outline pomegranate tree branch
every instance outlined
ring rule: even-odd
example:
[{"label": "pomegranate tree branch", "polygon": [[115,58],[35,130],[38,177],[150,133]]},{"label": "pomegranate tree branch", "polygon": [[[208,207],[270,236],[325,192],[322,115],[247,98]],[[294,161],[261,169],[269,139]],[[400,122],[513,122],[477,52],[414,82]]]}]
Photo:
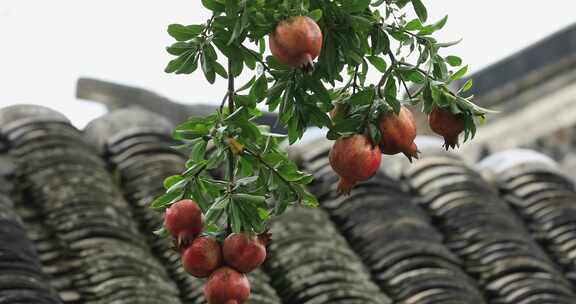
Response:
[{"label": "pomegranate tree branch", "polygon": [[[402,84],[403,85],[410,100],[414,99],[413,98],[405,81],[401,74],[402,73],[397,73],[399,79]],[[395,57],[391,51],[389,51],[388,54],[393,66],[397,65],[397,61]]]},{"label": "pomegranate tree branch", "polygon": [[[229,115],[235,111],[234,96],[234,77],[232,73],[232,61],[230,58],[228,61],[228,88],[227,97],[228,101]],[[235,178],[235,169],[236,157],[234,151],[229,147],[228,158],[228,165],[229,191],[234,188]]]},{"label": "pomegranate tree branch", "polygon": [[294,187],[291,182],[290,182],[281,175],[274,167],[269,164],[257,153],[253,151],[246,147],[245,146],[244,151],[245,152],[254,157],[263,165],[276,175],[279,179],[289,187],[291,191],[297,195],[299,201],[301,201],[302,197],[300,193]]}]

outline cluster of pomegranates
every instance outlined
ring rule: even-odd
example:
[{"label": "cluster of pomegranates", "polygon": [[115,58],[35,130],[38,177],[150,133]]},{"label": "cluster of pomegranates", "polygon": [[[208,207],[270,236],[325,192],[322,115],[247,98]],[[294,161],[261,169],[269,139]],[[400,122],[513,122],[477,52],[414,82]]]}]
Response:
[{"label": "cluster of pomegranates", "polygon": [[[391,112],[385,114],[380,118],[379,125],[381,140],[378,145],[374,145],[366,135],[360,134],[337,140],[330,152],[330,164],[341,178],[338,187],[338,192],[348,194],[356,183],[367,180],[377,172],[381,161],[381,154],[392,155],[402,153],[407,156],[410,161],[418,156],[418,149],[414,141],[417,135],[415,120],[410,110],[402,106],[398,114]],[[321,30],[313,19],[303,16],[297,16],[286,19],[278,24],[269,39],[269,44],[272,54],[276,60],[291,67],[308,69],[312,67],[313,61],[320,54],[323,36]],[[435,107],[428,118],[431,129],[438,134],[444,137],[446,149],[453,148],[458,145],[458,135],[464,130],[465,124],[462,116],[456,115],[447,109]],[[338,113],[331,113],[333,117]]]},{"label": "cluster of pomegranates", "polygon": [[175,203],[166,210],[164,221],[164,227],[174,239],[181,256],[182,265],[187,272],[196,277],[208,279],[203,291],[208,304],[242,304],[250,297],[250,284],[246,275],[261,265],[266,258],[266,244],[269,236],[244,233],[232,233],[221,244],[213,237],[201,235],[203,224],[202,210],[194,201],[186,199]]},{"label": "cluster of pomegranates", "polygon": [[[379,121],[379,128],[381,135],[381,139],[378,145],[373,145],[367,135],[359,134],[349,137],[337,139],[330,152],[329,159],[331,166],[340,177],[338,188],[339,193],[348,194],[355,184],[369,179],[377,172],[381,162],[381,154],[392,155],[402,153],[411,160],[418,157],[418,150],[414,141],[417,135],[414,117],[408,108],[402,107],[399,114],[391,112],[384,114]],[[458,146],[458,137],[465,127],[463,116],[453,114],[450,110],[437,107],[429,114],[428,121],[431,129],[445,139],[445,148]]]}]

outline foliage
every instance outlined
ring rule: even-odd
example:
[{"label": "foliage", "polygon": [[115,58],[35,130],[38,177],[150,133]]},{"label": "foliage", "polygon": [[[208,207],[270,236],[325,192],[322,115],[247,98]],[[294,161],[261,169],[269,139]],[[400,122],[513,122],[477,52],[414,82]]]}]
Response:
[{"label": "foliage", "polygon": [[[190,158],[183,174],[165,179],[166,193],[153,202],[152,208],[162,209],[182,198],[192,198],[201,205],[206,217],[206,231],[213,233],[248,231],[263,232],[270,216],[280,215],[290,204],[317,206],[317,200],[305,190],[305,185],[312,181],[312,177],[298,169],[278,146],[284,136],[269,133],[266,128],[255,124],[252,120],[261,115],[257,105],[264,104],[271,111],[279,111],[279,123],[287,126],[289,143],[293,144],[301,138],[308,127],[315,126],[328,129],[328,138],[332,140],[353,134],[367,133],[375,144],[381,140],[377,125],[378,118],[387,111],[399,111],[402,103],[421,104],[423,112],[428,113],[435,107],[445,107],[466,118],[466,140],[473,137],[476,131],[476,121],[484,119],[487,111],[473,104],[471,98],[462,96],[473,84],[469,80],[457,91],[451,90],[451,83],[464,77],[468,69],[456,55],[443,56],[440,52],[458,42],[438,42],[432,35],[446,26],[447,17],[435,22],[429,22],[427,10],[421,0],[202,0],[202,5],[214,15],[204,24],[182,25],[169,25],[168,32],[177,41],[166,49],[176,57],[165,67],[168,73],[191,74],[200,68],[208,83],[214,83],[217,76],[228,79],[228,89],[218,112],[207,117],[192,117],[174,130],[173,137],[181,141]],[[324,36],[322,52],[312,72],[282,65],[266,53],[266,37],[282,19],[298,15],[308,15],[320,25]],[[255,74],[249,82],[236,88],[234,78],[245,72]],[[338,103],[345,112],[332,119],[326,114]],[[367,83],[368,71],[382,74],[378,83]],[[219,168],[222,173],[219,179],[210,178],[206,172]],[[409,20],[410,7],[418,18]],[[400,88],[406,92],[407,98],[400,96]]]}]

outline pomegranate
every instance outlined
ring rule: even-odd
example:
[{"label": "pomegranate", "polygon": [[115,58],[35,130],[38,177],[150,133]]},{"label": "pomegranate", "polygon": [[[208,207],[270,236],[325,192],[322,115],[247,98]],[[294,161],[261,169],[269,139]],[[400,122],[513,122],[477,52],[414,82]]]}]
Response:
[{"label": "pomegranate", "polygon": [[215,270],[220,267],[222,258],[221,248],[219,244],[215,239],[207,237],[198,237],[193,241],[191,245],[184,250],[182,256],[182,263],[185,270],[192,275],[199,278],[203,278],[207,277]]},{"label": "pomegranate", "polygon": [[447,150],[450,148],[454,148],[459,145],[458,140],[459,134],[463,132],[465,128],[465,120],[463,115],[454,114],[448,109],[436,107],[431,112],[428,117],[428,122],[432,130],[443,137],[445,141],[444,146]]},{"label": "pomegranate", "polygon": [[402,106],[398,115],[392,112],[387,113],[380,118],[379,127],[381,134],[381,147],[383,154],[392,155],[399,153],[405,154],[409,159],[411,161],[413,157],[418,159],[418,150],[416,145],[414,142],[417,134],[416,129],[416,124],[413,116],[409,109]]},{"label": "pomegranate", "polygon": [[231,268],[227,267],[221,267],[211,275],[203,289],[205,298],[209,304],[242,304],[250,297],[250,284],[246,275],[242,274]]},{"label": "pomegranate", "polygon": [[270,49],[275,59],[284,64],[294,67],[299,67],[308,68],[312,67],[313,60],[319,56],[322,46],[323,36],[320,28],[313,19],[305,16],[295,16],[282,21],[277,25],[275,31],[270,35],[269,42]]},{"label": "pomegranate", "polygon": [[266,260],[266,248],[267,238],[264,236],[248,235],[245,233],[233,233],[226,238],[223,243],[223,256],[226,263],[235,269],[243,273],[249,273],[261,265]]},{"label": "pomegranate", "polygon": [[338,187],[338,193],[349,194],[354,185],[358,182],[367,180],[377,172],[381,162],[381,149],[377,146],[373,146],[367,136],[363,135],[355,135],[351,137],[338,139],[330,151],[329,158],[330,163],[335,172],[340,176],[340,181]]},{"label": "pomegranate", "polygon": [[176,240],[178,248],[192,241],[202,230],[203,223],[202,218],[202,212],[199,206],[194,201],[186,199],[177,202],[170,206],[166,211],[164,221],[164,227]]}]

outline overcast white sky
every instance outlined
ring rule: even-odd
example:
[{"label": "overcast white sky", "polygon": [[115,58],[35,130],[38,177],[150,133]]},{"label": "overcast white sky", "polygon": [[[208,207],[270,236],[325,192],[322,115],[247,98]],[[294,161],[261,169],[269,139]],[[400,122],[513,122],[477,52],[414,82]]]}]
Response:
[{"label": "overcast white sky", "polygon": [[[206,83],[202,75],[180,76],[164,74],[163,70],[170,57],[163,48],[172,41],[165,31],[169,23],[181,23],[190,24],[204,21],[208,17],[199,0],[0,0],[0,107],[18,103],[31,103],[45,105],[63,112],[79,127],[105,112],[100,106],[76,100],[74,96],[76,79],[80,76],[88,76],[147,88],[179,101],[217,103],[223,94],[224,83],[220,82],[213,86]],[[493,0],[473,1],[451,0],[433,1],[427,0],[431,19],[438,19],[447,13],[450,17],[449,22],[438,38],[448,41],[465,38],[460,45],[452,48],[451,53],[458,54],[476,71],[576,21],[576,3],[572,0],[551,0],[546,2],[518,0]]]}]

